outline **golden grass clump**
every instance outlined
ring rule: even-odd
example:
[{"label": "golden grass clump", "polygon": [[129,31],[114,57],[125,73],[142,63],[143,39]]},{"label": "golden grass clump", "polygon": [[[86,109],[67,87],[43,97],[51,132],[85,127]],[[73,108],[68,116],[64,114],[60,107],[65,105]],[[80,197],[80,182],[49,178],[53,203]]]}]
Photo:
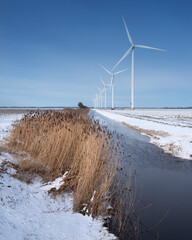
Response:
[{"label": "golden grass clump", "polygon": [[89,109],[66,109],[59,111],[31,112],[23,117],[20,121],[15,124],[13,128],[8,146],[16,152],[23,152],[28,155],[19,162],[19,172],[37,173],[48,179],[53,179],[61,176],[68,170],[64,183],[57,192],[70,191],[74,191],[74,210],[95,216],[99,216],[106,209],[108,204],[107,199],[107,195],[110,191],[111,184],[116,173],[116,163],[114,163],[111,145],[111,136],[105,127],[100,127],[99,123],[89,118],[88,113]]}]

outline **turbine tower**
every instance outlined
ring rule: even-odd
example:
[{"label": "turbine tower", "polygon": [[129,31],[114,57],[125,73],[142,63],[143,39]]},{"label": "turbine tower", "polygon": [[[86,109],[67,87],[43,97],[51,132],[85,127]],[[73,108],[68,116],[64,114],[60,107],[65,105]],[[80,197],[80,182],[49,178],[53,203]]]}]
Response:
[{"label": "turbine tower", "polygon": [[111,84],[105,84],[105,83],[101,77],[99,77],[104,86],[103,90],[105,93],[105,110],[106,108],[106,93],[107,87],[111,86],[109,85]]},{"label": "turbine tower", "polygon": [[123,17],[122,18],[125,28],[128,38],[128,39],[131,44],[131,46],[122,57],[112,69],[113,70],[119,65],[122,60],[128,56],[131,51],[132,51],[132,63],[131,80],[131,110],[134,110],[134,50],[136,47],[140,48],[144,48],[149,49],[161,51],[167,51],[162,49],[141,45],[136,45],[134,44],[130,35],[125,21]]},{"label": "turbine tower", "polygon": [[103,66],[101,65],[100,65],[105,71],[111,75],[111,80],[110,85],[112,92],[112,111],[114,108],[114,76],[118,74],[127,70],[128,68],[125,69],[114,73],[111,72]]}]

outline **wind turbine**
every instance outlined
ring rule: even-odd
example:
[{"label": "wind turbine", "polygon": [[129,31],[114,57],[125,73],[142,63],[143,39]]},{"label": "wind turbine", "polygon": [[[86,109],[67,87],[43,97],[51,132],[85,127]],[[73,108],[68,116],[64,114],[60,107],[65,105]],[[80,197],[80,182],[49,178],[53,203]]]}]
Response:
[{"label": "wind turbine", "polygon": [[134,50],[136,47],[140,48],[144,48],[149,49],[161,51],[167,51],[162,49],[141,45],[136,45],[134,44],[130,35],[125,21],[123,17],[122,18],[123,22],[125,27],[125,29],[127,33],[128,39],[131,44],[131,46],[122,57],[112,69],[113,70],[119,65],[122,60],[128,56],[131,51],[132,51],[132,63],[131,80],[131,110],[134,110]]},{"label": "wind turbine", "polygon": [[101,89],[97,87],[97,89],[98,89],[100,93],[99,92],[100,102],[100,108],[102,108],[102,96],[103,90],[101,90]]},{"label": "wind turbine", "polygon": [[104,86],[103,90],[105,93],[105,110],[106,108],[106,91],[108,86],[110,86],[110,84],[105,84],[105,83],[101,77],[99,77]]},{"label": "wind turbine", "polygon": [[98,108],[99,106],[98,98],[98,94],[96,94],[95,103],[95,108]]},{"label": "wind turbine", "polygon": [[110,87],[112,90],[112,109],[114,109],[114,76],[118,74],[127,70],[128,68],[125,69],[114,73],[111,72],[103,66],[101,65],[100,65],[105,71],[111,75],[111,78]]}]

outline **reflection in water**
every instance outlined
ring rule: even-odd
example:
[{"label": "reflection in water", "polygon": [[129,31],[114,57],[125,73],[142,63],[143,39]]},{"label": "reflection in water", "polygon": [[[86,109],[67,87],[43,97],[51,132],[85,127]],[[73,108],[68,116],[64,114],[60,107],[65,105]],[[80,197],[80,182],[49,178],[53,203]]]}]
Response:
[{"label": "reflection in water", "polygon": [[[101,121],[112,131],[116,132],[120,137],[121,149],[124,153],[122,167],[127,172],[127,178],[125,175],[123,180],[127,182],[131,164],[132,169],[136,171],[137,181],[138,205],[137,203],[136,212],[137,216],[139,216],[139,220],[144,231],[139,238],[148,240],[157,239],[174,240],[178,239],[187,240],[192,240],[192,230],[191,232],[192,223],[192,161],[176,158],[166,153],[161,149],[149,142],[149,138],[140,134],[139,132],[129,128],[115,121],[103,117],[92,111],[90,114]],[[127,239],[125,235],[123,239]],[[144,207],[149,205],[149,207]]]}]

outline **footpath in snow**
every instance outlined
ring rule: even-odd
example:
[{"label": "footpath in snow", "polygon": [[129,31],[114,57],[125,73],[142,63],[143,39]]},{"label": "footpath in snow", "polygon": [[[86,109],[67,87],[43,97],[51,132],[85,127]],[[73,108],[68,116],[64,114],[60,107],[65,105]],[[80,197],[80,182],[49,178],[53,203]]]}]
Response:
[{"label": "footpath in snow", "polygon": [[[59,188],[60,184],[64,181],[65,175],[61,178],[55,180],[46,184],[42,183],[41,178],[36,178],[32,184],[27,184],[13,177],[13,175],[17,171],[10,166],[9,162],[15,162],[18,160],[14,158],[9,153],[0,152],[0,240],[7,240],[36,239],[40,240],[44,239],[65,240],[83,240],[116,239],[113,235],[108,233],[107,229],[102,226],[102,219],[95,220],[90,216],[84,216],[78,213],[73,213],[72,209],[73,203],[73,196],[71,195],[64,194],[55,198],[51,198],[47,191],[54,187]],[[0,115],[0,144],[3,144],[5,135],[7,138],[11,129],[11,125],[14,120],[21,118],[22,115],[16,115]]]},{"label": "footpath in snow", "polygon": [[165,151],[170,153],[177,157],[192,160],[192,109],[182,109],[184,110],[176,109],[143,109],[133,110],[135,111],[127,110],[99,110],[95,110],[100,114],[111,119],[121,122],[129,127],[133,128],[150,137],[150,142],[164,149]]}]

